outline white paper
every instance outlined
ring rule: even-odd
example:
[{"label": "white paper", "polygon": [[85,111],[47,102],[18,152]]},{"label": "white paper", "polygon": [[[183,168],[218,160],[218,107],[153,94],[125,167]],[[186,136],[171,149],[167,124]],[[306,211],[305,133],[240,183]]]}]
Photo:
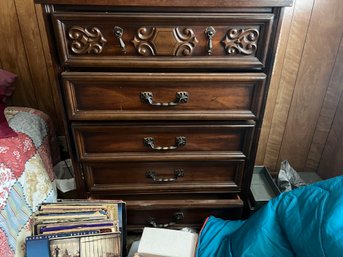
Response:
[{"label": "white paper", "polygon": [[71,161],[72,160],[68,159],[64,161],[61,161],[55,165],[53,169],[57,179],[56,180],[56,185],[59,190],[63,193],[76,189],[76,186]]},{"label": "white paper", "polygon": [[143,231],[142,237],[138,249],[138,253],[145,257],[194,257],[198,236],[196,233],[193,233],[184,231],[168,229],[158,228],[150,228],[146,227]]}]

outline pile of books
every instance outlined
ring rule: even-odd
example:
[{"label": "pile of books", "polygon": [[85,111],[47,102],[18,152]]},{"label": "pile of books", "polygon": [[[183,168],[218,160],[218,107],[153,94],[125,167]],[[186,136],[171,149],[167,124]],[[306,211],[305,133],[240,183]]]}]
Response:
[{"label": "pile of books", "polygon": [[68,200],[55,203],[46,203],[41,205],[38,212],[34,214],[32,225],[33,236],[26,237],[26,257],[119,257],[123,257],[126,235],[126,212],[125,203],[121,201],[110,201],[98,200],[94,201],[84,200]]}]

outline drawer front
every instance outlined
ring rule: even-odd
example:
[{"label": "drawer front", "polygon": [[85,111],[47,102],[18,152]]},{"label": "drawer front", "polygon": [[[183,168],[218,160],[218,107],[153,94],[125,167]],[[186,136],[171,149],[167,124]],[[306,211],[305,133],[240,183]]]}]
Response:
[{"label": "drawer front", "polygon": [[211,192],[238,192],[240,189],[244,167],[244,160],[231,160],[233,161],[211,162],[202,161],[194,162],[140,162],[92,163],[83,163],[85,178],[88,190],[92,194],[100,194],[107,193],[119,195],[132,194],[142,194],[168,192],[180,193],[181,192],[198,192],[200,189],[202,193]]},{"label": "drawer front", "polygon": [[274,15],[270,13],[263,14],[259,13],[198,13],[194,14],[188,13],[96,13],[69,13],[57,12],[52,14],[53,23],[60,54],[61,63],[68,66],[93,67],[119,67],[164,68],[168,67],[175,68],[196,67],[219,68],[263,68],[269,46]]},{"label": "drawer front", "polygon": [[118,125],[104,124],[95,125],[89,124],[74,124],[72,127],[78,151],[78,156],[81,161],[90,161],[94,160],[101,161],[121,160],[136,161],[143,160],[165,161],[169,160],[196,159],[226,159],[230,157],[243,158],[247,157],[250,147],[252,133],[255,125],[251,120],[251,122],[229,123],[195,123],[191,124],[179,123],[173,123],[141,124],[143,123]]},{"label": "drawer front", "polygon": [[139,230],[146,226],[178,228],[189,227],[200,229],[206,218],[211,215],[228,220],[240,219],[242,212],[243,202],[238,198],[232,198],[234,199],[218,200],[170,200],[164,201],[162,200],[155,204],[154,202],[145,202],[141,206],[134,201],[133,202],[127,201],[127,224],[129,230]]},{"label": "drawer front", "polygon": [[204,73],[198,74],[188,73],[87,73],[66,72],[62,74],[69,118],[73,120],[92,120],[129,119],[133,120],[138,119],[179,119],[197,120],[202,119],[258,119],[264,86],[265,75],[261,73],[225,74],[213,73]]}]

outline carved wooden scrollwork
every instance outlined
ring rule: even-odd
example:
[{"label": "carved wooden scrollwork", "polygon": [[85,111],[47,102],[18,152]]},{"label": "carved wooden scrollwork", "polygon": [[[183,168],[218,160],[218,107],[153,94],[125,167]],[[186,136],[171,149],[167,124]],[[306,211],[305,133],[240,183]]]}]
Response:
[{"label": "carved wooden scrollwork", "polygon": [[187,56],[192,55],[193,51],[196,46],[198,42],[192,29],[188,28],[181,29],[177,27],[175,28],[144,27],[141,27],[137,32],[137,34],[132,42],[137,50],[139,54],[146,56],[156,56],[160,55],[169,56]]},{"label": "carved wooden scrollwork", "polygon": [[222,43],[224,44],[225,50],[229,55],[239,54],[250,55],[255,53],[257,49],[257,43],[259,35],[259,30],[257,29],[238,29],[234,28],[229,30],[228,31]]},{"label": "carved wooden scrollwork", "polygon": [[68,33],[70,39],[72,39],[71,45],[71,49],[73,53],[78,54],[92,53],[96,54],[100,54],[102,51],[104,46],[107,41],[103,36],[101,32],[98,28],[94,27],[90,29],[84,28],[78,26],[75,26],[71,27]]}]

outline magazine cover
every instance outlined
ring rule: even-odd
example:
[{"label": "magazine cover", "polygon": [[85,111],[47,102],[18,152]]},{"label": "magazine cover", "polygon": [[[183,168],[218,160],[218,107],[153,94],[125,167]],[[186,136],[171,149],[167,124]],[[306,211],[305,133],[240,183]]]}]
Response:
[{"label": "magazine cover", "polygon": [[123,257],[125,253],[126,237],[126,208],[125,203],[121,201],[101,200],[65,200],[55,203],[43,203],[33,217],[32,227],[35,235],[26,238],[26,257],[119,257]]}]

